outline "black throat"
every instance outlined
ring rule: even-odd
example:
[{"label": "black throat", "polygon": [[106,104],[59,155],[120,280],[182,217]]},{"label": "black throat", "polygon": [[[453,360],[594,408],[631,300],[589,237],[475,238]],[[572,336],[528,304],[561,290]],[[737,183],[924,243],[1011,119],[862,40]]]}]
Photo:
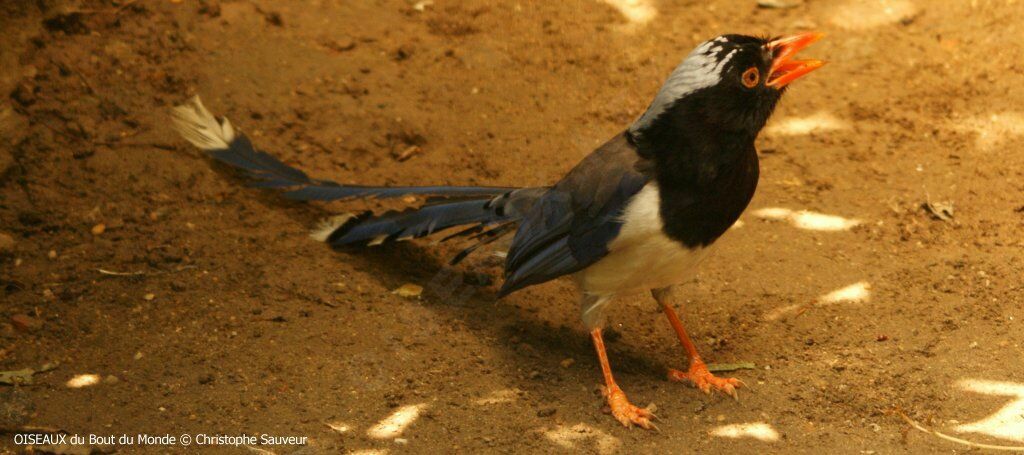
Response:
[{"label": "black throat", "polygon": [[[759,165],[754,143],[756,132],[722,130],[702,120],[702,115],[684,116],[685,112],[668,112],[658,125],[645,133],[640,143],[633,142],[641,155],[653,162],[653,174],[659,188],[661,214],[665,234],[691,248],[708,246],[730,228],[738,219],[753,197],[759,177]],[[683,129],[674,125],[686,125]]]}]

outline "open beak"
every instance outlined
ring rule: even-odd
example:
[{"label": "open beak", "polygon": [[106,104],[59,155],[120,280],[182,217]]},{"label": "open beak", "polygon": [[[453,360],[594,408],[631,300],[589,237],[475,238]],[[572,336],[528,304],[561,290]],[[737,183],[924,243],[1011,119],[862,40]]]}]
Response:
[{"label": "open beak", "polygon": [[778,89],[782,88],[797,79],[824,65],[824,61],[812,59],[798,60],[793,57],[801,50],[822,38],[825,34],[817,32],[806,32],[776,39],[767,44],[768,49],[772,52],[773,59],[768,80],[765,85]]}]

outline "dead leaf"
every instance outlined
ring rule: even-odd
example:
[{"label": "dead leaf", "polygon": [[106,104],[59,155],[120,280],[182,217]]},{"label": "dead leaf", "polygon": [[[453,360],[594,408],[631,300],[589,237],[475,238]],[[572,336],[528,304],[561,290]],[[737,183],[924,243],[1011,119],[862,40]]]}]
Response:
[{"label": "dead leaf", "polygon": [[936,219],[942,221],[952,221],[954,214],[954,208],[953,203],[949,201],[943,202],[933,202],[929,200],[923,204],[923,208]]},{"label": "dead leaf", "polygon": [[37,369],[26,368],[26,369],[6,371],[0,371],[0,384],[13,385],[27,385],[33,383],[33,376],[36,374],[50,371],[58,367],[58,363],[52,362],[44,365]]}]

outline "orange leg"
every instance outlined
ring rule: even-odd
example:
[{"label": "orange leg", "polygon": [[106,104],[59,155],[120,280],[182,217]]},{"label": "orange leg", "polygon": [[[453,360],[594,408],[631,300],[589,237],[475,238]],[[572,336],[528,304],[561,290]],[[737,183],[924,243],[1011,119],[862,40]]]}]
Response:
[{"label": "orange leg", "polygon": [[626,427],[636,425],[646,429],[658,429],[650,420],[655,417],[649,410],[632,405],[628,400],[625,394],[615,382],[607,356],[600,327],[591,331],[591,336],[598,355],[606,386],[604,392],[607,401],[613,416]]},{"label": "orange leg", "polygon": [[662,307],[663,311],[668,319],[690,359],[689,369],[685,372],[670,368],[668,374],[669,381],[689,381],[706,394],[711,392],[712,388],[738,399],[736,389],[743,385],[740,380],[733,378],[719,378],[709,372],[706,365],[701,358],[694,344],[688,335],[681,321],[675,311],[668,302],[669,288],[653,290],[652,294]]}]

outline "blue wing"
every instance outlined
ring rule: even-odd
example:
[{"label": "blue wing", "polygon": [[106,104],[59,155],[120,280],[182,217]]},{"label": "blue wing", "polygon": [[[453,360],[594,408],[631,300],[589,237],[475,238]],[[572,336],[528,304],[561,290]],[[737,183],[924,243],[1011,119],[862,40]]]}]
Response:
[{"label": "blue wing", "polygon": [[596,262],[608,253],[608,245],[618,234],[622,225],[620,216],[630,199],[650,181],[651,177],[645,170],[648,164],[627,140],[624,134],[620,134],[588,156],[536,202],[524,218],[516,233],[506,260],[505,273],[506,279],[499,293],[503,296],[530,285],[537,284],[578,271]]}]

